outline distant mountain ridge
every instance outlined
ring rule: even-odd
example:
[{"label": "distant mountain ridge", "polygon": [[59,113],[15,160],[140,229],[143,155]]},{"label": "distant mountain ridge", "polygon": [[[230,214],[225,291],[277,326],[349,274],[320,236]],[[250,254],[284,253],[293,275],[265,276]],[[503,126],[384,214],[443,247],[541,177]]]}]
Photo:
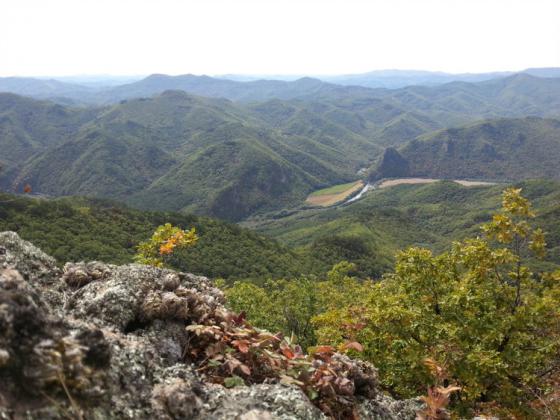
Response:
[{"label": "distant mountain ridge", "polygon": [[185,75],[177,76],[171,76],[160,74],[155,74],[136,82],[116,87],[100,94],[101,100],[105,102],[114,102],[119,100],[154,95],[166,90],[182,90],[191,94],[203,96],[225,98],[236,101],[261,101],[271,99],[290,99],[307,94],[312,94],[325,87],[324,83],[317,79],[307,78],[302,78],[291,82],[274,80],[262,80],[241,82],[204,76]]},{"label": "distant mountain ridge", "polygon": [[375,88],[397,89],[413,86],[437,86],[454,82],[462,82],[475,83],[503,78],[520,74],[525,74],[545,78],[560,78],[560,68],[531,68],[518,72],[505,71],[501,72],[453,74],[441,72],[410,70],[378,70],[361,74],[325,76],[253,76],[247,75],[201,76],[189,74],[174,76],[162,74],[153,74],[144,78],[120,77],[106,76],[107,83],[103,83],[103,77],[64,77],[51,79],[14,77],[0,78],[0,92],[8,92],[43,99],[52,99],[65,104],[102,104],[113,103],[126,99],[151,96],[161,93],[166,90],[182,90],[195,95],[214,97],[222,97],[238,101],[261,101],[271,99],[291,99],[315,93],[320,90],[333,88],[329,84]]},{"label": "distant mountain ridge", "polygon": [[456,74],[441,72],[413,70],[380,70],[359,74],[355,74],[317,77],[320,79],[327,82],[343,85],[354,85],[375,88],[383,88],[394,89],[412,86],[434,86],[459,81],[473,83],[512,76],[516,74],[526,74],[539,77],[549,77],[551,78],[560,77],[560,68],[531,68],[518,72],[508,71],[481,73],[460,73]]}]

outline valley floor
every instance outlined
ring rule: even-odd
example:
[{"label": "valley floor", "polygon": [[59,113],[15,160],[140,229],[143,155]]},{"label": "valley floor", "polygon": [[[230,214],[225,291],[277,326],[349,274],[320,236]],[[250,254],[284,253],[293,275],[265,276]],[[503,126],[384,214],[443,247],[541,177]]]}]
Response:
[{"label": "valley floor", "polygon": [[[425,178],[398,178],[394,179],[387,179],[380,182],[377,186],[377,188],[385,188],[405,184],[421,184],[432,183],[442,181],[441,179]],[[497,183],[491,182],[480,181],[460,180],[453,180],[453,182],[457,183],[464,186],[475,186],[494,185]]]},{"label": "valley floor", "polygon": [[308,196],[305,203],[315,206],[328,207],[345,201],[346,199],[362,189],[365,184],[361,181],[351,183],[338,185],[320,190],[314,192]]}]

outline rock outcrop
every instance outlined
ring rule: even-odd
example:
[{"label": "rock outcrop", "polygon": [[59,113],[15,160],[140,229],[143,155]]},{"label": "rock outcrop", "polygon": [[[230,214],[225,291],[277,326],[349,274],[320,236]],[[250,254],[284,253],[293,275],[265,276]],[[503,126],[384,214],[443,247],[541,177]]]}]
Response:
[{"label": "rock outcrop", "polygon": [[383,178],[396,178],[410,176],[409,163],[394,147],[387,147],[381,159],[370,173],[369,178],[370,181],[376,181]]},{"label": "rock outcrop", "polygon": [[[0,419],[52,419],[73,418],[96,419],[114,418],[125,419],[322,419],[326,417],[298,387],[272,380],[261,384],[228,388],[208,381],[204,373],[186,354],[192,335],[185,327],[191,324],[203,324],[213,316],[226,313],[223,294],[207,278],[139,265],[114,266],[101,263],[68,263],[61,271],[52,258],[11,232],[0,233]],[[413,419],[419,407],[418,400],[395,401],[378,390],[369,389],[367,397],[357,398],[355,412],[365,419]],[[362,362],[356,363],[354,369],[369,375],[369,384],[376,384],[375,370]]]}]

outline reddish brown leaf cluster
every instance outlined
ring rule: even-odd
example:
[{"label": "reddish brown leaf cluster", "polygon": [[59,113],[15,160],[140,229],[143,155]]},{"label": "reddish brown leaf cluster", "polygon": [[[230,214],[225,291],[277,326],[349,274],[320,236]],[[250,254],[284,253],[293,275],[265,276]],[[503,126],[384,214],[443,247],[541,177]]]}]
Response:
[{"label": "reddish brown leaf cluster", "polygon": [[454,392],[461,390],[461,388],[457,386],[439,387],[441,386],[433,386],[428,388],[428,395],[421,397],[426,404],[426,408],[419,413],[418,414],[418,419],[423,420],[446,420],[450,418],[449,414],[446,408],[449,403],[450,395]]},{"label": "reddish brown leaf cluster", "polygon": [[[339,419],[346,418],[353,419],[358,417],[355,411],[355,400],[358,395],[372,397],[377,386],[377,376],[372,368],[364,368],[345,356],[336,353],[336,348],[329,346],[318,346],[308,355],[304,354],[300,346],[295,343],[294,339],[255,328],[245,321],[244,315],[225,314],[224,319],[216,319],[215,325],[191,325],[186,328],[191,334],[186,356],[199,364],[198,370],[206,374],[209,380],[230,387],[238,384],[269,383],[281,383],[299,386],[314,403],[328,416]],[[349,342],[342,346],[342,350],[362,351],[362,346],[356,342]]]},{"label": "reddish brown leaf cluster", "polygon": [[422,399],[425,403],[426,407],[418,413],[418,420],[446,420],[450,418],[449,413],[446,408],[450,401],[451,394],[461,390],[461,387],[452,385],[448,386],[440,386],[439,384],[446,380],[448,376],[445,367],[441,365],[431,358],[424,359],[424,365],[429,369],[437,384],[428,388],[427,395],[422,397]]}]

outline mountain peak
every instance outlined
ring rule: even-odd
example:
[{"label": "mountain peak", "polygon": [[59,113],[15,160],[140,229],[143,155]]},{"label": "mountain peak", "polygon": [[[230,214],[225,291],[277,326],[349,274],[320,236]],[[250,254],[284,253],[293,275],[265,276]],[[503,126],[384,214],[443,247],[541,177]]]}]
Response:
[{"label": "mountain peak", "polygon": [[325,83],[319,79],[306,76],[298,79],[293,82],[293,83],[298,84],[315,84],[319,85]]},{"label": "mountain peak", "polygon": [[164,74],[158,73],[154,73],[144,78],[143,80],[156,80],[166,78],[172,77],[171,76]]}]

